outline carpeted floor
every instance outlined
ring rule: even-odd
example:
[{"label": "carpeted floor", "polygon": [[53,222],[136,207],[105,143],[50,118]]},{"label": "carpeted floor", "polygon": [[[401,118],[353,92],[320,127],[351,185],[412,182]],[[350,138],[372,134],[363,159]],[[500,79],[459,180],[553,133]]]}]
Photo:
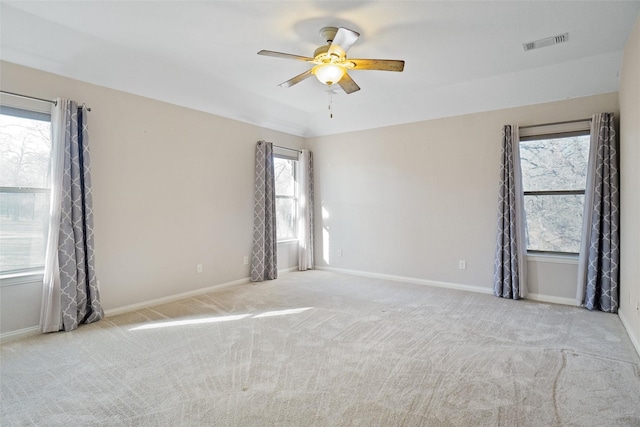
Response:
[{"label": "carpeted floor", "polygon": [[244,285],[177,302],[109,318],[70,333],[49,334],[4,344],[1,353],[2,426],[25,425],[276,426],[640,426],[640,360],[617,316],[578,308],[525,301],[509,301],[486,295],[316,271],[284,274],[277,280],[254,285]]}]

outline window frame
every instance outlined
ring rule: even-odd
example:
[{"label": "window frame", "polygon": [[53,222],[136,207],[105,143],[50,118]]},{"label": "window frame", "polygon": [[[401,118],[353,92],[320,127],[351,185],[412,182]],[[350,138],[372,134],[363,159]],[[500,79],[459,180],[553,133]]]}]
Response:
[{"label": "window frame", "polygon": [[[293,196],[285,195],[278,195],[274,183],[274,199],[280,199],[293,200],[294,205],[293,236],[277,237],[277,243],[283,243],[297,241],[298,239],[298,214],[299,216],[298,207],[299,202],[298,191],[298,156],[292,156],[280,153],[274,153],[273,156],[275,166],[275,159],[279,159],[292,161],[293,169],[293,176],[294,192]],[[276,217],[276,225],[278,222]],[[277,217],[277,209],[276,211],[276,215]],[[276,229],[276,235],[278,234]]]},{"label": "window frame", "polygon": [[[590,121],[586,120],[575,123],[570,123],[571,129],[567,130],[561,129],[565,126],[551,126],[550,130],[536,132],[534,127],[530,128],[526,134],[519,136],[518,148],[520,164],[521,168],[522,162],[520,154],[521,150],[520,146],[521,142],[547,140],[575,137],[578,136],[590,136]],[[585,188],[580,190],[575,189],[571,190],[533,190],[525,191],[523,188],[523,199],[528,196],[543,196],[586,195],[586,179],[585,182]],[[527,245],[526,250],[528,257],[543,256],[564,257],[577,258],[580,252],[566,251],[539,250],[529,248],[529,240],[527,237],[526,242]],[[524,227],[528,236],[528,224],[527,220],[526,209],[523,204],[525,219]],[[582,231],[579,237],[582,240]]]},{"label": "window frame", "polygon": [[[0,115],[5,115],[46,122],[51,125],[51,111],[44,109],[39,105],[28,102],[21,102],[17,104],[6,102],[0,103]],[[44,262],[43,264],[24,268],[2,271],[0,271],[0,287],[11,286],[34,282],[42,280],[44,273]],[[13,194],[47,194],[51,195],[51,187],[8,186],[7,186],[0,186],[0,193]],[[46,240],[49,232],[45,229],[44,237]],[[47,224],[49,220],[49,213],[47,216]]]}]

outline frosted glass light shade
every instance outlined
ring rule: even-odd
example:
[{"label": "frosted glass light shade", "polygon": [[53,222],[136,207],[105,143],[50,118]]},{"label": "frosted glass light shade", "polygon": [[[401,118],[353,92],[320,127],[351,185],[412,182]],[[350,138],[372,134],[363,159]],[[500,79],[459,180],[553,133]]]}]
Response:
[{"label": "frosted glass light shade", "polygon": [[312,70],[312,72],[320,82],[327,85],[331,85],[336,83],[343,77],[346,72],[344,68],[338,65],[332,64],[323,64],[315,66]]}]

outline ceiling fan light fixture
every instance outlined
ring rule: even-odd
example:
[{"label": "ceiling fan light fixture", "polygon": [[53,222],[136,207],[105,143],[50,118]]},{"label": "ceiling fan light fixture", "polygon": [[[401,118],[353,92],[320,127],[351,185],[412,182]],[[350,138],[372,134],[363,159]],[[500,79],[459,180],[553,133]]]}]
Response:
[{"label": "ceiling fan light fixture", "polygon": [[332,63],[323,64],[317,65],[313,67],[312,72],[320,82],[326,85],[331,85],[339,82],[341,78],[345,75],[346,71],[344,67]]},{"label": "ceiling fan light fixture", "polygon": [[315,65],[306,71],[280,84],[279,87],[290,87],[314,75],[321,83],[330,87],[337,83],[346,94],[351,94],[361,89],[349,75],[348,70],[373,70],[402,72],[404,68],[404,60],[370,59],[355,59],[347,60],[346,54],[349,49],[358,39],[361,34],[346,28],[326,27],[321,30],[321,35],[327,40],[327,44],[316,49],[313,57],[308,57],[267,50],[260,50],[258,54],[272,57],[297,60]]}]

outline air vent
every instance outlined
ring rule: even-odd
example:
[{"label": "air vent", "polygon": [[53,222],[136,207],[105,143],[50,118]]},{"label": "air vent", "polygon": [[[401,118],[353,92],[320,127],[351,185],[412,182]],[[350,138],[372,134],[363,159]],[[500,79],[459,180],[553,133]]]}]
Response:
[{"label": "air vent", "polygon": [[527,51],[566,42],[569,40],[568,33],[563,34],[527,43],[523,43],[524,51]]}]

